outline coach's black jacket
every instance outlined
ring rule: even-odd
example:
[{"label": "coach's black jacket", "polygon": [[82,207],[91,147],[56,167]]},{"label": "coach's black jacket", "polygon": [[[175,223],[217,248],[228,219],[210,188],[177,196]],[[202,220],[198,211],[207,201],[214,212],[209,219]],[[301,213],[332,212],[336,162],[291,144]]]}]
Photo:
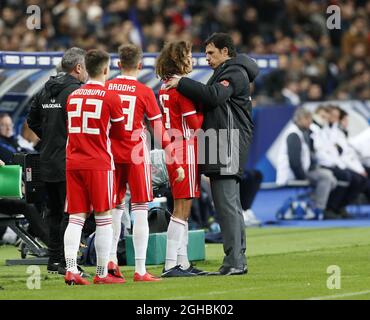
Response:
[{"label": "coach's black jacket", "polygon": [[29,126],[37,135],[41,140],[40,158],[41,162],[41,179],[46,182],[58,182],[65,181],[66,142],[67,136],[67,121],[66,104],[69,94],[80,87],[82,83],[74,77],[66,73],[61,72],[56,76],[51,76],[41,91],[35,95],[31,103],[31,109],[27,121]]},{"label": "coach's black jacket", "polygon": [[[218,134],[218,143],[211,143],[212,138],[203,139],[199,138],[199,153],[200,171],[208,176],[228,176],[241,177],[243,173],[243,168],[246,163],[249,146],[251,142],[253,126],[252,117],[252,107],[249,84],[255,79],[259,72],[257,64],[250,58],[243,54],[241,54],[236,57],[228,60],[214,70],[214,73],[206,85],[188,78],[182,78],[179,83],[177,89],[179,92],[192,100],[197,104],[203,106],[204,118],[202,129],[206,131],[208,136],[215,138]],[[203,157],[202,150],[206,150]],[[214,129],[214,132],[207,130]]]}]

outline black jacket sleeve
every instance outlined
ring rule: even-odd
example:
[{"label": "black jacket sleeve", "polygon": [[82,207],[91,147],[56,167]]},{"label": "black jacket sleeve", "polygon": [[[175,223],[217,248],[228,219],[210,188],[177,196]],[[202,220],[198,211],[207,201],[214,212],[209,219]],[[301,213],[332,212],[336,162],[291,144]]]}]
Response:
[{"label": "black jacket sleeve", "polygon": [[41,92],[39,92],[32,98],[30,111],[27,120],[28,125],[31,130],[41,139],[42,139],[42,107],[41,107],[39,99]]},{"label": "black jacket sleeve", "polygon": [[[242,72],[225,72],[216,83],[210,85],[206,85],[194,80],[184,77],[179,81],[177,89],[180,93],[187,97],[196,103],[201,103],[207,109],[211,109],[215,108],[220,105],[224,104],[233,94],[236,86],[242,75]],[[245,83],[244,79],[241,83]]]},{"label": "black jacket sleeve", "polygon": [[290,166],[297,180],[304,180],[306,177],[305,173],[302,166],[301,159],[302,146],[299,137],[296,133],[292,133],[288,135],[287,139],[287,143],[288,157]]}]

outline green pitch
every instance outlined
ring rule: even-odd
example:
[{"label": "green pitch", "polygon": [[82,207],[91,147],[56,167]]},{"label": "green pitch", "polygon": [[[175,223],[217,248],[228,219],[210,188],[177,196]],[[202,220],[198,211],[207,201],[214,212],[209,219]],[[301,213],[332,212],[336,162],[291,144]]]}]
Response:
[{"label": "green pitch", "polygon": [[[279,228],[247,229],[249,268],[249,275],[240,276],[216,277],[217,276],[170,279],[164,279],[158,283],[136,283],[132,282],[133,268],[123,267],[123,271],[127,279],[127,283],[121,285],[76,287],[65,286],[62,276],[47,275],[45,266],[41,267],[41,288],[32,290],[27,288],[27,279],[26,266],[8,267],[4,265],[5,259],[19,257],[18,251],[13,247],[0,247],[0,299],[178,299],[182,300],[191,299],[312,299],[370,299],[370,228],[305,229]],[[206,245],[206,261],[197,263],[197,267],[211,271],[218,270],[223,254],[221,245]],[[327,272],[327,268],[333,265],[340,267],[340,289],[328,289],[327,284],[336,284]],[[149,272],[160,275],[162,266],[148,266]],[[95,268],[87,268],[92,274]]]}]

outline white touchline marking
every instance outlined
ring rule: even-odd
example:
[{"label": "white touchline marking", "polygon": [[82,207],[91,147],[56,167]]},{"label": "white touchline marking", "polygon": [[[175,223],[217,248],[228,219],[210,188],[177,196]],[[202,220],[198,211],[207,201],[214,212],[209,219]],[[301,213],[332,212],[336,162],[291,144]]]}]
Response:
[{"label": "white touchline marking", "polygon": [[362,295],[370,294],[370,290],[365,291],[355,292],[342,294],[327,296],[315,297],[304,299],[307,300],[318,300],[333,299],[347,297]]}]

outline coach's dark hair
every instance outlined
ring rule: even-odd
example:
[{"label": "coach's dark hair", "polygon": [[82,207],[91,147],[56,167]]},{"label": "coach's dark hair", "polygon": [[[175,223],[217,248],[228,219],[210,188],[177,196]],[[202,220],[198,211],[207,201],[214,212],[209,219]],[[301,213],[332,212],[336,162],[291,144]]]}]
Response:
[{"label": "coach's dark hair", "polygon": [[164,80],[174,75],[182,75],[190,73],[192,69],[192,64],[189,63],[188,55],[191,53],[192,46],[190,42],[182,40],[176,41],[167,43],[162,50],[159,55],[156,62],[156,74],[163,80]]},{"label": "coach's dark hair", "polygon": [[85,61],[85,59],[86,51],[80,48],[76,47],[69,48],[64,54],[61,62],[61,66],[62,70],[68,73],[72,71],[78,63],[79,64],[84,65]]},{"label": "coach's dark hair", "polygon": [[220,50],[224,48],[228,48],[228,55],[231,57],[236,57],[236,51],[232,38],[229,34],[223,33],[213,33],[205,42],[205,46],[206,46],[212,43],[214,44],[214,46]]},{"label": "coach's dark hair", "polygon": [[142,51],[140,47],[136,45],[132,44],[122,44],[118,49],[118,53],[121,64],[123,69],[129,69],[127,70],[136,69],[142,57]]},{"label": "coach's dark hair", "polygon": [[95,77],[102,73],[104,67],[109,63],[110,57],[108,53],[106,51],[97,49],[92,49],[87,52],[85,58],[86,68],[88,73],[90,77]]}]

